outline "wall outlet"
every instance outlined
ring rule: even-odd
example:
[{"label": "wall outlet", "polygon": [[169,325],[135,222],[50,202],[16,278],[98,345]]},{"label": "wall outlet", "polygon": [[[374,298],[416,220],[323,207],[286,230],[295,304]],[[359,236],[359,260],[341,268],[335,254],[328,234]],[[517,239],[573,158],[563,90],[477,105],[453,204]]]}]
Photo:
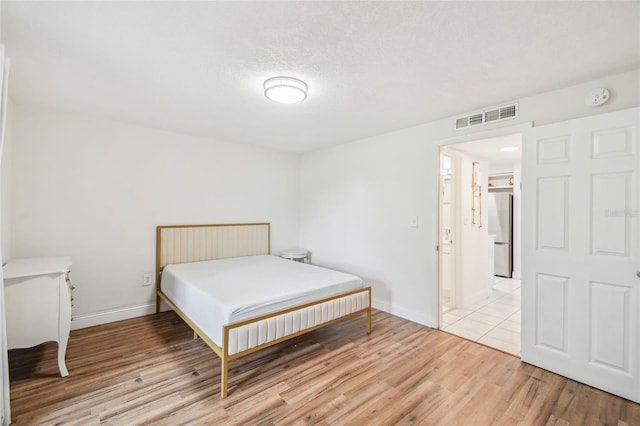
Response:
[{"label": "wall outlet", "polygon": [[153,284],[153,274],[151,273],[146,273],[144,274],[143,275],[143,286],[148,286]]}]

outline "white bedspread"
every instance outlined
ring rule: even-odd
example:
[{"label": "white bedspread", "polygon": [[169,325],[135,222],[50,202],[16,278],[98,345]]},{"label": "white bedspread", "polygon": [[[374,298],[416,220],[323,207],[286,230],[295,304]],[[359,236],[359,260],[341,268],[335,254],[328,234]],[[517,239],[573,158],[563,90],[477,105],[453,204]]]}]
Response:
[{"label": "white bedspread", "polygon": [[162,290],[173,302],[186,315],[220,347],[222,342],[222,325],[281,309],[316,300],[363,287],[363,281],[357,276],[268,255],[259,255],[190,263],[167,265],[162,272],[161,283]]}]

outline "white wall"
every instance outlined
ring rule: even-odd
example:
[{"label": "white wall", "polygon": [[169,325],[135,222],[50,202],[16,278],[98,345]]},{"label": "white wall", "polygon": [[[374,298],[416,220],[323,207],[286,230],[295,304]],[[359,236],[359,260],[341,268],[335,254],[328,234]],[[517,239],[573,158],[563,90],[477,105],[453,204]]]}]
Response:
[{"label": "white wall", "polygon": [[[436,326],[438,313],[437,292],[437,232],[438,146],[507,133],[509,128],[531,122],[543,124],[633,107],[640,105],[640,70],[628,72],[519,100],[519,117],[512,121],[480,127],[463,134],[456,133],[452,118],[357,141],[348,144],[303,155],[301,162],[300,244],[313,250],[313,258],[316,263],[360,274],[373,286],[374,306],[429,326]],[[599,108],[584,106],[584,95],[594,87],[608,87],[612,93],[611,102]],[[418,215],[419,228],[409,228],[410,220]]]},{"label": "white wall", "polygon": [[2,157],[0,167],[0,219],[1,223],[0,226],[1,234],[0,238],[2,258],[2,264],[11,257],[12,251],[10,236],[11,222],[12,213],[11,208],[11,201],[12,187],[11,183],[12,175],[12,160],[13,108],[12,102],[9,98],[7,101],[7,115]]},{"label": "white wall", "polygon": [[271,222],[272,253],[298,244],[299,155],[292,154],[171,133],[15,104],[14,113],[12,173],[12,257],[70,255],[73,261],[72,275],[76,284],[73,328],[101,323],[151,312],[155,300],[152,286],[142,286],[142,273],[155,271],[155,227],[159,225],[199,223]]},{"label": "white wall", "polygon": [[[373,288],[374,306],[401,316],[426,323],[434,319],[427,316],[424,302],[432,296],[426,282],[433,281],[434,260],[433,254],[436,210],[435,203],[437,179],[437,157],[433,155],[431,147],[422,142],[420,132],[410,129],[320,151],[302,157],[301,168],[301,246],[312,250],[314,263],[361,275]],[[410,226],[415,217],[419,217],[417,229]]]},{"label": "white wall", "polygon": [[[457,273],[458,277],[457,306],[463,308],[490,296],[490,284],[487,280],[489,263],[488,256],[488,216],[487,201],[488,193],[487,186],[488,166],[485,161],[459,152],[456,156],[458,165],[456,175],[459,177],[457,191],[459,210],[457,216],[456,227],[457,243],[455,240]],[[473,195],[471,184],[472,180],[473,162],[478,162],[479,180],[478,184],[481,188],[482,197],[475,196],[475,224],[472,209],[474,204],[472,199]]]}]

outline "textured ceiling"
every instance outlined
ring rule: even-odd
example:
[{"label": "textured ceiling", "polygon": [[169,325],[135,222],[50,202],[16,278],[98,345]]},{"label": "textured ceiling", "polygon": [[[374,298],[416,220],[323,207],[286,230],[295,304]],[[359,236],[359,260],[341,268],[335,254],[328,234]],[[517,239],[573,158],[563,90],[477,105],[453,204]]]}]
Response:
[{"label": "textured ceiling", "polygon": [[[2,1],[2,37],[12,61],[10,93],[14,101],[52,106],[60,109],[189,134],[298,152],[308,151],[439,119],[640,66],[640,2],[195,2],[175,1],[153,2],[51,2]],[[296,105],[277,105],[264,98],[261,85],[266,78],[282,74],[304,79],[310,86],[308,100]]]}]

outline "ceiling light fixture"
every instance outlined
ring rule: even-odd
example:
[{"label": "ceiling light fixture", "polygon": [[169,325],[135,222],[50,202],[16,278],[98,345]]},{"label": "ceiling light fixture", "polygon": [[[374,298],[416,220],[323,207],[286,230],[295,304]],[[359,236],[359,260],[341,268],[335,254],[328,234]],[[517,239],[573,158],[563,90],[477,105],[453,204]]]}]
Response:
[{"label": "ceiling light fixture", "polygon": [[511,152],[519,150],[519,147],[517,146],[506,146],[508,147],[504,147],[500,148],[500,151],[503,152]]},{"label": "ceiling light fixture", "polygon": [[306,83],[298,79],[290,77],[274,77],[267,79],[264,83],[264,93],[267,98],[275,102],[291,104],[300,102],[306,99],[307,95],[308,87]]}]

